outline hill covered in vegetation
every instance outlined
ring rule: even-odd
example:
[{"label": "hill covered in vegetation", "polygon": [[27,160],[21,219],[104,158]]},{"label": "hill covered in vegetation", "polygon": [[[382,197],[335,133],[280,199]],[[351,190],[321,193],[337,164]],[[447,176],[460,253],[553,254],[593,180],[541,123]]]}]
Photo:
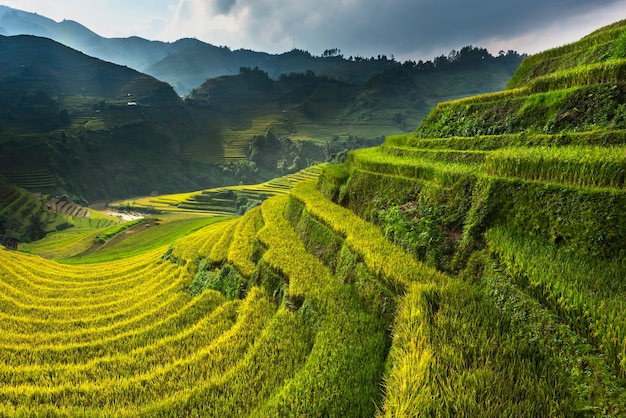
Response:
[{"label": "hill covered in vegetation", "polygon": [[[241,217],[217,222],[184,219],[184,236],[170,235],[176,227],[154,226],[133,236],[130,254],[110,248],[85,258],[73,257],[55,262],[20,252],[0,250],[0,306],[2,310],[0,411],[7,416],[464,416],[622,416],[626,412],[624,286],[625,218],[623,97],[626,21],[601,29],[578,42],[525,59],[506,91],[438,104],[415,132],[388,138],[382,146],[351,152],[346,163],[323,168],[318,180],[301,180],[289,193],[270,198]],[[172,241],[154,239],[160,231]]]},{"label": "hill covered in vegetation", "polygon": [[[205,185],[200,170],[180,157],[180,143],[192,135],[194,128],[183,102],[169,85],[128,68],[107,63],[85,55],[48,39],[29,36],[0,37],[0,102],[0,171],[9,181],[32,191],[65,194],[89,200],[130,193],[142,194],[148,189],[168,188],[185,188],[195,184],[198,189]],[[174,168],[166,173],[156,167],[169,167]]]},{"label": "hill covered in vegetation", "polygon": [[[161,192],[170,193],[231,184],[263,182],[325,160],[348,149],[380,144],[385,134],[404,132],[415,128],[436,99],[463,96],[479,91],[497,90],[513,72],[512,64],[521,58],[514,53],[493,57],[480,48],[469,48],[452,60],[440,60],[439,70],[432,62],[401,65],[381,58],[392,73],[384,73],[364,84],[352,84],[309,72],[282,76],[273,81],[265,71],[243,67],[238,75],[208,80],[183,101],[168,84],[128,68],[98,60],[45,38],[29,36],[0,37],[0,88],[0,173],[11,182],[30,191],[69,195],[78,202],[99,201]],[[476,66],[476,60],[462,64],[471,54],[485,58]]]}]

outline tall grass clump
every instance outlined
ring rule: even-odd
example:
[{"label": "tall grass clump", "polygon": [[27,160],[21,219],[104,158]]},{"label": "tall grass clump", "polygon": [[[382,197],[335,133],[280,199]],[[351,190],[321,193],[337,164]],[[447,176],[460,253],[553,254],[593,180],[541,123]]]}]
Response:
[{"label": "tall grass clump", "polygon": [[603,187],[624,188],[626,176],[626,149],[619,147],[614,148],[598,147],[517,147],[496,150],[488,154],[486,158],[485,167],[487,174],[508,177],[517,177],[529,180],[536,180],[569,184],[580,187]]},{"label": "tall grass clump", "polygon": [[626,288],[623,281],[625,270],[623,264],[618,261],[603,261],[593,257],[570,253],[540,239],[501,228],[489,230],[486,237],[489,248],[506,270],[507,274],[521,285],[528,287],[530,291],[565,320],[582,336],[590,339],[606,356],[607,361],[622,378],[626,377],[626,323],[624,316]]},{"label": "tall grass clump", "polygon": [[437,182],[443,185],[452,185],[464,177],[471,176],[475,173],[475,168],[470,164],[434,162],[429,160],[409,157],[388,155],[378,148],[373,148],[350,152],[349,162],[359,168],[364,170],[396,176],[401,176],[411,178],[419,178],[424,180]]}]

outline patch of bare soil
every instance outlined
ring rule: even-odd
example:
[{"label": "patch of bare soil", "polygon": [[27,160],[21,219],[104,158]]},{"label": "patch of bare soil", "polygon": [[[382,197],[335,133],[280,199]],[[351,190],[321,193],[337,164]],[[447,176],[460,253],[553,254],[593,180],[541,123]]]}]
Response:
[{"label": "patch of bare soil", "polygon": [[118,234],[103,245],[102,245],[101,249],[107,248],[115,245],[131,236],[136,234],[148,228],[155,226],[159,224],[158,220],[153,220],[148,222],[142,223],[128,229]]}]

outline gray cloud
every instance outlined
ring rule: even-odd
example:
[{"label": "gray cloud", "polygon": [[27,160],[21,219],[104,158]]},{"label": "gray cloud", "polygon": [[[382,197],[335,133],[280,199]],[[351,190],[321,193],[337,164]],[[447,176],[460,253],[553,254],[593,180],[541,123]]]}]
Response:
[{"label": "gray cloud", "polygon": [[215,6],[218,13],[223,14],[228,14],[235,5],[236,4],[236,0],[215,0]]},{"label": "gray cloud", "polygon": [[[290,49],[295,37],[297,47],[318,54],[329,48],[340,48],[345,55],[370,56],[380,54],[431,58],[435,55],[470,44],[482,46],[503,46],[514,40],[548,44],[552,41],[558,43],[561,37],[579,28],[582,21],[594,25],[593,17],[597,12],[611,7],[623,11],[621,16],[614,14],[608,18],[615,20],[626,18],[626,0],[530,0],[511,2],[503,0],[388,0],[383,2],[368,0],[213,0],[213,8],[206,8],[207,0],[181,0],[181,10],[194,10],[196,14],[178,22],[183,25],[190,23],[186,19],[199,20],[193,27],[198,29],[207,28],[204,33],[197,33],[198,37],[208,42],[271,52],[281,52]],[[528,52],[523,48],[516,48],[521,52]],[[203,16],[198,10],[206,11]]]}]

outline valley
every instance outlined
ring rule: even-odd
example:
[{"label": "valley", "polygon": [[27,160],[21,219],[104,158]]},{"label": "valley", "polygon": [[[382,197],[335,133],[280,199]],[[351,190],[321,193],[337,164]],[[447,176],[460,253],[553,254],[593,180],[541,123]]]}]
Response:
[{"label": "valley", "polygon": [[[258,67],[209,79],[182,99],[165,82],[125,69],[108,80],[118,88],[63,95],[56,90],[64,78],[44,77],[41,66],[11,79],[18,92],[1,98],[14,106],[0,112],[1,129],[0,226],[23,242],[0,248],[0,415],[12,417],[136,416],[371,417],[429,416],[516,417],[561,416],[617,417],[626,414],[626,320],[624,316],[626,233],[626,21],[619,21],[570,44],[526,57],[509,77],[486,72],[518,54],[487,58],[480,48],[466,47],[459,57],[479,57],[480,63],[455,66],[453,58],[437,70],[408,62],[358,84],[304,72],[274,79]],[[88,216],[78,203],[104,196],[113,210],[141,212],[143,218],[126,223],[91,208]],[[52,93],[33,104],[26,87],[37,79]],[[85,63],[82,81],[103,64],[63,51]],[[32,42],[30,38],[0,39],[0,49],[12,41]],[[70,195],[41,199],[59,189]],[[41,187],[41,197],[25,188]],[[6,71],[24,72],[18,63]]]}]

